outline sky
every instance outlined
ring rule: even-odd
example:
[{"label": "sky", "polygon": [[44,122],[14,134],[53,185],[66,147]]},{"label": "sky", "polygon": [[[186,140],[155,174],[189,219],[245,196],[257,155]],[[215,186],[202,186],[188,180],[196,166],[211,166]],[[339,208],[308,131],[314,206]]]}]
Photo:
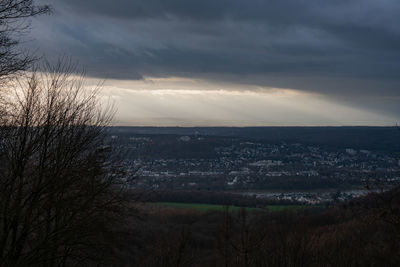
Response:
[{"label": "sky", "polygon": [[370,125],[395,125],[400,119],[400,15],[400,1],[396,0],[211,0],[194,1],[186,0],[38,0],[37,3],[50,3],[54,10],[53,14],[37,17],[32,22],[32,29],[23,45],[28,49],[44,56],[51,62],[63,56],[68,56],[78,61],[85,68],[89,87],[99,81],[104,81],[102,99],[112,99],[118,109],[115,119],[115,125],[196,126],[261,126]]}]

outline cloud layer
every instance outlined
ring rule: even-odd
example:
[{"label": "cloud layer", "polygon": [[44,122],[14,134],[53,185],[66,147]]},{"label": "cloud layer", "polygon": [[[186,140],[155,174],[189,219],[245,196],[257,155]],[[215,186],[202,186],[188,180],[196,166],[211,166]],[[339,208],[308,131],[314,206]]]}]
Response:
[{"label": "cloud layer", "polygon": [[252,0],[206,0],[198,1],[176,0],[110,0],[52,0],[55,14],[34,20],[32,35],[33,41],[26,45],[53,59],[63,54],[72,55],[85,65],[90,76],[109,79],[136,80],[146,77],[184,77],[210,81],[240,84],[247,90],[246,85],[280,88],[287,88],[320,94],[340,102],[386,113],[395,116],[399,115],[400,77],[400,2],[396,0],[284,0],[280,1]]}]

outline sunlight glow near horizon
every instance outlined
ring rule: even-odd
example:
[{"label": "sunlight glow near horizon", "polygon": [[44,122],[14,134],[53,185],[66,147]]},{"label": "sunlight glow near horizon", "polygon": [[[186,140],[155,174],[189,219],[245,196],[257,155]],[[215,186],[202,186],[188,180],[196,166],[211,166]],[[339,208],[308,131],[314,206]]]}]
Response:
[{"label": "sunlight glow near horizon", "polygon": [[114,125],[137,126],[325,126],[362,125],[391,126],[395,124],[395,118],[354,107],[347,106],[330,100],[320,95],[308,93],[291,89],[273,88],[263,88],[258,86],[215,83],[208,81],[175,77],[167,78],[147,78],[143,80],[107,80],[103,87],[102,96],[104,100],[111,99],[117,109]]}]

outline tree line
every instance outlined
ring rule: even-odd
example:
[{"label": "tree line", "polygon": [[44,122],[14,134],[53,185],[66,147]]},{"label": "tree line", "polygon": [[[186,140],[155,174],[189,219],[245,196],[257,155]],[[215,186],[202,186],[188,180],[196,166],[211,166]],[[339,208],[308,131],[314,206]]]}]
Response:
[{"label": "tree line", "polygon": [[372,193],[365,197],[325,209],[302,209],[277,212],[259,211],[251,211],[244,208],[239,211],[231,211],[227,205],[224,212],[212,211],[203,213],[185,209],[160,207],[148,204],[130,215],[130,224],[118,230],[117,235],[125,243],[120,249],[119,266],[162,266],[166,267],[193,266],[256,267],[297,266],[398,266],[400,261],[400,196],[399,188],[384,193]]}]

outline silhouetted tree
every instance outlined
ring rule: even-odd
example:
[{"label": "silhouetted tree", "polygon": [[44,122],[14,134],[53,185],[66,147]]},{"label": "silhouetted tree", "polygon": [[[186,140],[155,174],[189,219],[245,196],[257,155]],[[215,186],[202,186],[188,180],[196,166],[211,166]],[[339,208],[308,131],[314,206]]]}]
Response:
[{"label": "silhouetted tree", "polygon": [[117,161],[112,158],[111,147],[106,145],[107,128],[114,113],[111,108],[101,107],[98,100],[98,89],[86,90],[83,83],[83,76],[75,73],[72,65],[61,61],[55,68],[48,67],[42,72],[33,71],[27,78],[21,78],[14,85],[14,90],[3,103],[4,116],[2,117],[0,151],[0,266],[68,266],[73,263],[83,264],[94,259],[98,259],[105,244],[102,239],[107,229],[107,223],[113,221],[122,199],[120,194],[122,186],[120,178],[124,175],[116,165]]},{"label": "silhouetted tree", "polygon": [[46,5],[35,5],[34,0],[0,0],[0,82],[10,79],[15,74],[28,68],[35,59],[36,58],[19,49],[20,37],[22,33],[29,29],[29,18],[45,13],[50,12],[50,7]]}]

